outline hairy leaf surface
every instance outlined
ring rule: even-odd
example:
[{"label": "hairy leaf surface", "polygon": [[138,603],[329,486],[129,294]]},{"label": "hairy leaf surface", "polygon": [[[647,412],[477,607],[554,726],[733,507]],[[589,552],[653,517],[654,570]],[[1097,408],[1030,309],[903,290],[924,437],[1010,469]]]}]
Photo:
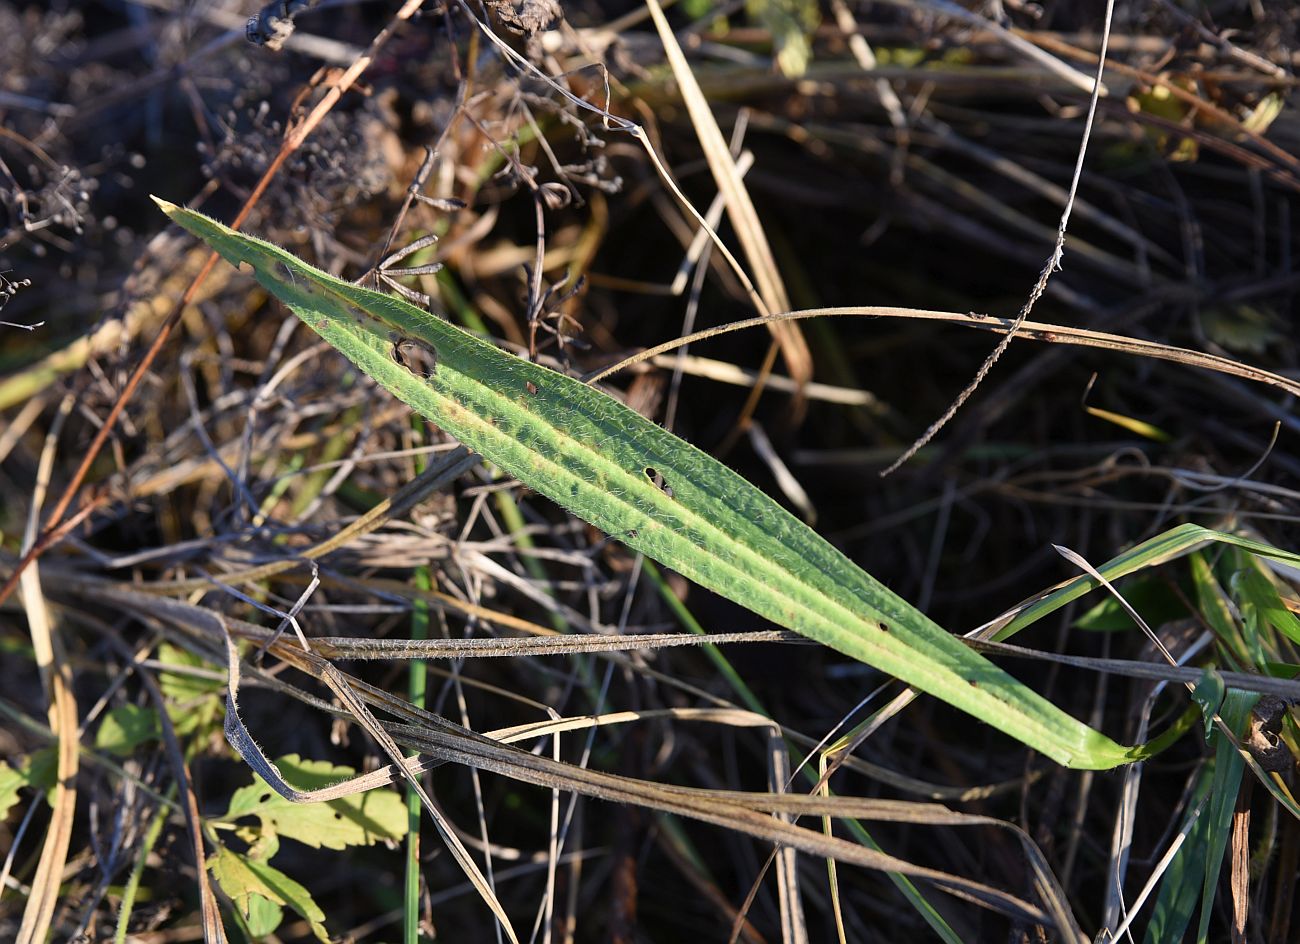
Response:
[{"label": "hairy leaf surface", "polygon": [[985,721],[1064,765],[1105,770],[1130,760],[1127,749],[1076,720],[958,640],[848,560],[820,536],[731,469],[598,390],[549,369],[517,358],[417,307],[329,276],[269,243],[241,234],[192,211],[158,200],[165,213],[237,266],[249,266],[257,281],[376,382],[506,472],[631,547],[770,620],[868,664]]}]

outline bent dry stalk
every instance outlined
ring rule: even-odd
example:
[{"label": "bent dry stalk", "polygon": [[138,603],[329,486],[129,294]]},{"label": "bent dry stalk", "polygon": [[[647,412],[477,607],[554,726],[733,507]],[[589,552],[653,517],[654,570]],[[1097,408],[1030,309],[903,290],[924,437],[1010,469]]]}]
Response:
[{"label": "bent dry stalk", "polygon": [[209,244],[234,266],[251,268],[256,280],[365,373],[411,407],[521,482],[636,550],[770,620],[883,671],[986,722],[1063,765],[1105,770],[1136,758],[1136,753],[1076,720],[965,645],[847,559],[820,536],[731,469],[603,393],[576,380],[511,355],[415,306],[329,276],[270,243],[238,233],[200,214],[154,198],[171,219]]}]

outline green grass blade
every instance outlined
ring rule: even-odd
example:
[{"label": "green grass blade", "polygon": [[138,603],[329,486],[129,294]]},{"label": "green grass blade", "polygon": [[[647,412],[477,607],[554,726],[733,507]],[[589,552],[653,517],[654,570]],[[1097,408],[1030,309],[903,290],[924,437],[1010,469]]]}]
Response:
[{"label": "green grass blade", "polygon": [[271,244],[235,232],[195,212],[158,201],[168,215],[237,266],[247,265],[261,284],[369,376],[421,414],[522,482],[633,548],[768,619],[870,665],[979,718],[1066,766],[1109,769],[1131,759],[1128,750],[1073,718],[970,649],[860,569],[781,506],[724,465],[592,387],[509,354],[412,305],[327,276]]},{"label": "green grass blade", "polygon": [[[1184,845],[1179,849],[1161,883],[1143,944],[1159,944],[1184,940],[1198,907],[1201,915],[1196,941],[1201,944],[1206,941],[1207,930],[1225,851],[1232,827],[1232,817],[1245,766],[1244,760],[1234,744],[1216,730],[1213,737],[1216,748],[1215,760],[1202,771],[1188,808],[1201,811]],[[1230,730],[1239,731],[1244,727],[1257,696],[1249,693],[1232,692],[1223,706],[1221,717]]]},{"label": "green grass blade", "polygon": [[[1204,854],[1204,874],[1201,891],[1197,944],[1206,944],[1218,886],[1226,851],[1233,829],[1233,819],[1245,770],[1245,763],[1236,744],[1218,731],[1214,780],[1211,787],[1211,797],[1205,813],[1210,825],[1209,835]],[[1241,733],[1249,722],[1251,709],[1258,699],[1253,693],[1231,692],[1221,710],[1221,718],[1230,730]]]},{"label": "green grass blade", "polygon": [[[1294,567],[1300,567],[1300,555],[1232,534],[1189,523],[1180,525],[1137,545],[1098,568],[1099,573],[1112,582],[1131,573],[1182,557],[1207,544],[1217,543],[1243,549],[1258,556],[1278,561]],[[1017,613],[993,638],[1002,642],[1021,630],[1100,586],[1100,582],[1087,573],[1063,584]]]},{"label": "green grass blade", "polygon": [[[420,796],[408,786],[406,791],[407,829],[406,853],[404,867],[402,939],[405,944],[418,944],[419,936],[421,859],[420,852],[420,832],[423,812]],[[411,704],[421,709],[425,708],[428,685],[428,664],[422,660],[412,660],[408,672],[408,691]],[[413,602],[411,624],[411,639],[416,640],[428,639],[430,608],[427,600],[417,599]],[[415,570],[414,581],[419,589],[427,591],[433,588],[432,574],[428,565],[422,565]]]}]

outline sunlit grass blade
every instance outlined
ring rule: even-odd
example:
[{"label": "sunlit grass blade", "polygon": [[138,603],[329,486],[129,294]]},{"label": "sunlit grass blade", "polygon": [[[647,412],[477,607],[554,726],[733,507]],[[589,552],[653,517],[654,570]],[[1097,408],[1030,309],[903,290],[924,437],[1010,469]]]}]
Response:
[{"label": "sunlit grass blade", "polygon": [[[1141,543],[1097,568],[1101,575],[1112,581],[1132,573],[1182,557],[1207,544],[1218,543],[1240,548],[1258,556],[1300,568],[1300,554],[1289,552],[1236,535],[1193,524],[1183,524]],[[1063,584],[1019,610],[997,632],[993,638],[1000,641],[1009,638],[1021,630],[1101,585],[1092,575],[1084,574]]]},{"label": "sunlit grass blade", "polygon": [[376,382],[506,472],[634,549],[767,618],[874,667],[979,718],[1064,765],[1104,770],[1131,760],[1129,750],[1074,719],[962,643],[860,569],[798,519],[727,467],[591,386],[510,355],[409,303],[357,287],[318,271],[271,244],[232,231],[201,215],[159,200],[169,217],[207,242],[233,264],[248,267],[263,286]]}]

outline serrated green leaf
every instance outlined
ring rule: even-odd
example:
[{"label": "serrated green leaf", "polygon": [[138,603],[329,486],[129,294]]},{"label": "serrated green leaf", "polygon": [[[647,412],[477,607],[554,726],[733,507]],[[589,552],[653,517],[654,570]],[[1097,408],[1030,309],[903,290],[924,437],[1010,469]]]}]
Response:
[{"label": "serrated green leaf", "polygon": [[158,740],[161,736],[161,728],[156,710],[132,704],[124,704],[108,711],[96,732],[95,745],[97,749],[123,756],[131,754],[138,745],[150,740]]},{"label": "serrated green leaf", "polygon": [[249,893],[244,900],[241,915],[249,935],[255,940],[259,940],[273,933],[283,921],[283,907],[257,893]]},{"label": "serrated green leaf", "polygon": [[1133,759],[1129,750],[1078,721],[966,646],[849,561],[802,522],[730,469],[608,396],[576,380],[511,355],[406,302],[357,287],[312,268],[274,245],[239,234],[197,213],[158,200],[164,212],[237,266],[248,265],[260,283],[379,384],[512,476],[636,550],[765,617],[898,678],[998,728],[1064,765],[1105,770]]},{"label": "serrated green leaf", "polygon": [[263,823],[259,820],[256,825],[248,824],[237,824],[234,830],[235,835],[248,846],[246,853],[247,857],[264,861],[268,861],[276,855],[280,847],[280,843],[278,834],[264,827]]},{"label": "serrated green leaf", "polygon": [[[408,821],[405,804],[397,792],[390,789],[376,789],[323,803],[294,803],[274,792],[261,777],[255,777],[255,783],[236,791],[222,820],[228,822],[253,815],[260,820],[263,833],[296,840],[315,848],[343,849],[352,846],[399,839],[406,835]],[[288,755],[275,761],[277,767],[298,789],[311,790],[331,785],[356,774],[352,769],[322,761],[303,760],[297,755]]]},{"label": "serrated green leaf", "polygon": [[308,921],[317,939],[328,944],[330,938],[324,926],[325,915],[305,887],[265,862],[246,857],[223,846],[208,860],[208,866],[219,885],[235,904],[253,936],[259,938],[273,932],[282,920],[281,906],[288,906]]}]

